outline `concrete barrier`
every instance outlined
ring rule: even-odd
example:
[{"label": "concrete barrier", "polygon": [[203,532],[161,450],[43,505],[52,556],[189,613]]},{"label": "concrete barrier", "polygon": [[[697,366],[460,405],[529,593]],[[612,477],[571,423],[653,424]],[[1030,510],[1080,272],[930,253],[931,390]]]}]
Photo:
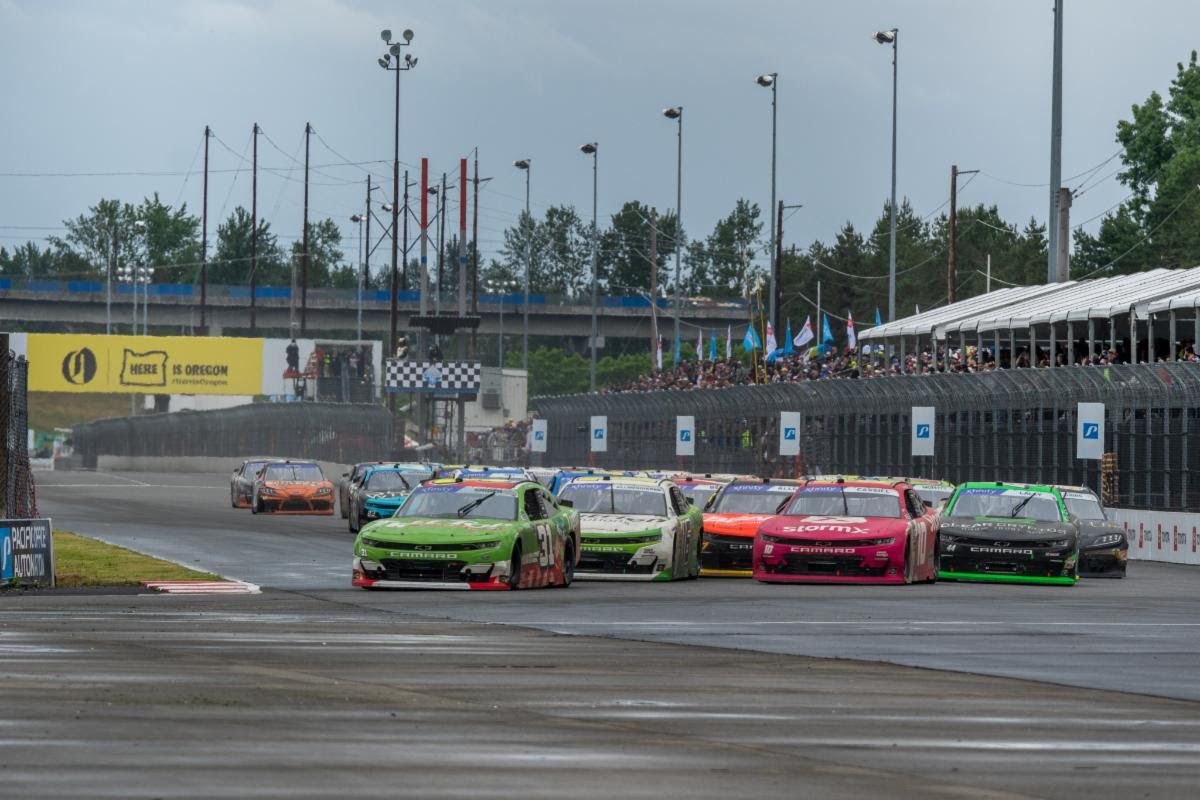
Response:
[{"label": "concrete barrier", "polygon": [[[200,473],[229,475],[242,464],[242,459],[222,457],[180,457],[99,455],[97,459],[97,469],[102,471],[153,473]],[[348,470],[348,465],[333,462],[317,461],[327,478],[336,483],[343,473]]]},{"label": "concrete barrier", "polygon": [[1129,540],[1129,559],[1196,565],[1200,565],[1200,514],[1171,512],[1156,512],[1145,509],[1106,509],[1111,517],[1126,530]]}]

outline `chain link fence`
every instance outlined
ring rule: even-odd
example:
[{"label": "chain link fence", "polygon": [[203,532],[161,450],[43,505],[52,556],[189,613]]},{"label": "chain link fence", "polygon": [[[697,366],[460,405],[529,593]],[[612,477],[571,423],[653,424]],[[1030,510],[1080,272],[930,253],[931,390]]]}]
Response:
[{"label": "chain link fence", "polygon": [[7,350],[0,358],[0,405],[3,409],[4,441],[3,451],[0,455],[3,459],[3,473],[5,478],[4,509],[0,510],[0,516],[12,519],[27,519],[37,517],[36,492],[28,448],[28,400],[27,393],[28,361]]},{"label": "chain link fence", "polygon": [[[852,380],[828,380],[704,390],[538,398],[531,404],[548,423],[546,464],[588,464],[617,468],[685,468],[692,471],[762,474],[874,474],[937,477],[954,481],[997,480],[1101,486],[1100,462],[1075,459],[1077,402],[1103,402],[1106,407],[1106,452],[1115,454],[1118,506],[1200,512],[1200,477],[1190,478],[1191,467],[1200,467],[1200,364],[1168,364],[1004,370],[970,375],[947,374]],[[910,419],[912,406],[933,406],[936,410],[935,457],[911,456]],[[780,411],[800,412],[800,457],[780,458],[778,426]],[[696,456],[681,459],[675,456],[676,415],[695,416]],[[608,452],[589,454],[589,417],[608,416]]]},{"label": "chain link fence", "polygon": [[209,411],[192,411],[103,420],[74,426],[73,433],[74,445],[85,467],[95,467],[99,455],[192,457],[197,456],[241,458],[258,454],[348,463],[394,457],[393,418],[386,408],[371,404],[319,403],[263,403]]}]

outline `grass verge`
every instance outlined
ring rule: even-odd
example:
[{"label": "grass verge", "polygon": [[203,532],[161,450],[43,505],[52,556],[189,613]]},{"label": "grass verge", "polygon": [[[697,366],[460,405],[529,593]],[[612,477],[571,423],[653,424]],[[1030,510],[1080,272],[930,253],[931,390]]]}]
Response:
[{"label": "grass verge", "polygon": [[69,588],[100,586],[137,586],[142,581],[177,580],[220,580],[220,576],[192,570],[177,564],[148,556],[128,549],[56,529],[53,534],[56,578],[56,587]]}]

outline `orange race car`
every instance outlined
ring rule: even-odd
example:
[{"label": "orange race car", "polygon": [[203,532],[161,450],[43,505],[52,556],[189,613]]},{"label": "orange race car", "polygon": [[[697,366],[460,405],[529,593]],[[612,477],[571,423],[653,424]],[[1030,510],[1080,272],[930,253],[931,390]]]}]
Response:
[{"label": "orange race car", "polygon": [[780,514],[803,481],[790,479],[740,478],[724,486],[709,500],[704,512],[704,529],[701,553],[701,576],[752,577],[752,558],[755,534],[762,523]]},{"label": "orange race car", "polygon": [[330,515],[334,514],[334,484],[325,478],[319,465],[309,461],[278,460],[267,462],[259,472],[253,484],[251,506],[252,513],[314,514]]}]

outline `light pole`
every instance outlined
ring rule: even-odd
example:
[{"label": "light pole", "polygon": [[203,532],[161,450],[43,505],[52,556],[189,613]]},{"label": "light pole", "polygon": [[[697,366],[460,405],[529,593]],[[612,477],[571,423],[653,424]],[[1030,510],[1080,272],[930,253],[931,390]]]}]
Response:
[{"label": "light pole", "polygon": [[394,160],[393,167],[393,184],[392,219],[391,229],[392,231],[390,299],[390,333],[389,352],[394,353],[396,348],[398,311],[397,301],[398,281],[398,219],[400,204],[399,141],[400,119],[400,73],[415,68],[418,59],[410,54],[405,54],[403,59],[400,58],[402,47],[410,45],[414,35],[412,29],[405,29],[402,34],[403,42],[392,42],[392,33],[388,28],[380,32],[381,40],[388,45],[388,52],[377,60],[383,69],[395,72]]},{"label": "light pole", "polygon": [[526,180],[525,207],[525,212],[529,220],[530,228],[526,243],[526,259],[524,277],[523,305],[522,340],[522,369],[528,371],[528,335],[530,280],[532,256],[532,240],[534,228],[530,208],[531,159],[522,159],[514,162],[514,167],[524,171]]},{"label": "light pole", "polygon": [[[149,238],[149,230],[147,222],[143,219],[134,220],[134,228],[141,235],[144,255],[144,263],[141,273],[143,289],[142,303],[143,307],[142,316],[142,335],[148,335],[148,287],[152,273],[152,268],[150,264]],[[136,333],[136,320],[137,292],[135,287],[134,301],[135,311],[135,335]]]},{"label": "light pole", "polygon": [[596,393],[597,344],[598,334],[597,305],[598,265],[598,228],[597,224],[598,172],[598,143],[593,142],[581,145],[580,150],[584,154],[593,156],[593,201],[591,309],[590,373],[590,393]]},{"label": "light pole", "polygon": [[758,85],[771,89],[772,95],[771,184],[771,197],[769,209],[770,221],[770,243],[769,250],[770,256],[769,307],[769,314],[768,318],[773,326],[777,329],[776,310],[777,278],[778,265],[776,260],[775,247],[776,232],[775,223],[776,189],[777,115],[777,73],[760,74],[755,80]]},{"label": "light pole", "polygon": [[357,309],[357,329],[356,341],[362,341],[362,296],[364,288],[363,261],[363,244],[362,240],[363,224],[367,218],[365,214],[355,214],[350,217],[350,221],[358,224],[358,265],[356,285]]},{"label": "light pole", "polygon": [[[133,294],[131,306],[131,335],[137,335],[138,297],[138,285],[149,281],[149,269],[145,266],[140,266],[129,264],[118,268],[116,273],[119,282],[131,284]],[[130,394],[131,404],[131,416],[136,415],[136,394]]]},{"label": "light pole", "polygon": [[[677,341],[680,336],[680,319],[681,305],[680,301],[681,259],[681,252],[683,245],[683,237],[681,221],[681,189],[682,167],[682,134],[683,106],[665,108],[662,113],[666,118],[677,120],[677,190],[675,252],[674,307],[674,336]],[[656,299],[652,299],[652,304],[656,303]]]},{"label": "light pole", "polygon": [[895,317],[896,291],[896,178],[897,122],[898,42],[898,28],[875,32],[873,39],[883,45],[891,44],[893,49],[893,97],[891,182],[889,252],[889,292],[888,321],[893,321]]},{"label": "light pole", "polygon": [[485,288],[489,293],[496,294],[499,298],[499,325],[498,348],[498,367],[503,368],[504,364],[504,333],[503,329],[504,307],[506,293],[516,288],[518,284],[516,280],[510,279],[495,279],[485,282]]}]

